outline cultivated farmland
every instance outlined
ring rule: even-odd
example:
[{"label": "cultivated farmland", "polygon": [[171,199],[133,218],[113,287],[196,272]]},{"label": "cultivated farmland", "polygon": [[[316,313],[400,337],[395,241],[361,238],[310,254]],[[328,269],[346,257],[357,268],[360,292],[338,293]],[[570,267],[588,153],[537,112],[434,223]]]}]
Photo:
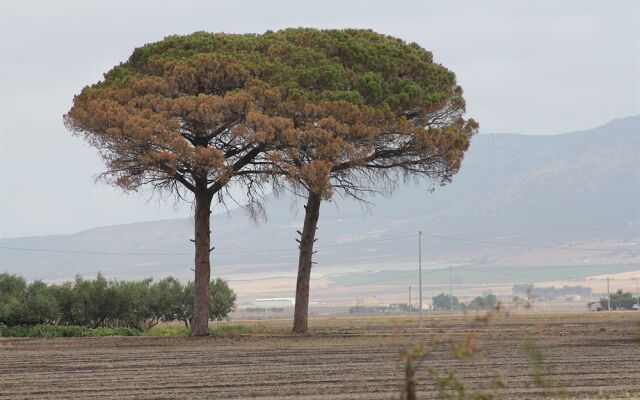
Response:
[{"label": "cultivated farmland", "polygon": [[[640,398],[640,344],[633,339],[640,334],[640,313],[626,312],[585,314],[521,314],[496,318],[491,325],[479,324],[473,316],[427,316],[423,330],[416,327],[416,317],[381,317],[312,319],[310,336],[292,336],[288,334],[290,321],[234,321],[251,327],[255,333],[247,336],[196,338],[172,337],[114,337],[102,338],[0,339],[0,399],[116,398],[121,399],[147,398],[162,399],[180,398],[357,399],[400,399],[402,371],[400,355],[407,347],[439,337],[461,338],[469,334],[476,335],[480,357],[472,361],[454,360],[447,351],[433,350],[425,364],[445,371],[449,367],[455,368],[471,386],[478,386],[500,373],[505,379],[508,387],[500,392],[499,399],[536,399],[556,396],[533,385],[528,362],[523,351],[524,342],[531,339],[545,355],[545,367],[550,370],[549,382],[565,389],[569,399]],[[433,386],[424,370],[419,372],[419,398],[434,398]]]}]

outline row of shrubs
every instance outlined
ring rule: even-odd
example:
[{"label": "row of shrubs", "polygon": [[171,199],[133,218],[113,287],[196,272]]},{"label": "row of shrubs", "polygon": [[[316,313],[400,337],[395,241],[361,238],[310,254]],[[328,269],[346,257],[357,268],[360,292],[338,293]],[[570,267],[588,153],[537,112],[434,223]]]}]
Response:
[{"label": "row of shrubs", "polygon": [[[180,321],[188,328],[193,312],[195,289],[193,282],[183,284],[171,276],[155,283],[151,278],[138,281],[126,281],[108,280],[100,274],[94,279],[87,279],[77,276],[75,281],[58,284],[48,284],[42,281],[27,282],[20,276],[0,273],[0,324],[10,327],[25,325],[42,325],[77,326],[91,328],[127,328],[140,331],[146,331],[160,322]],[[210,316],[212,320],[224,320],[236,306],[236,295],[224,280],[217,279],[211,282],[210,291]]]},{"label": "row of shrubs", "polygon": [[468,305],[459,301],[459,298],[442,293],[432,298],[433,306],[434,310],[440,311],[445,310],[450,310],[452,305],[454,310],[470,310],[493,309],[498,304],[498,298],[494,294],[488,293],[483,294],[483,296],[478,296],[472,300]]},{"label": "row of shrubs", "polygon": [[83,326],[71,325],[44,325],[40,324],[36,325],[18,325],[10,327],[0,323],[0,337],[91,337],[114,336],[139,336],[143,333],[139,330],[122,327],[111,328],[105,327],[91,328]]},{"label": "row of shrubs", "polygon": [[[209,327],[209,334],[216,336],[231,336],[251,334],[254,333],[252,329],[243,325],[239,325],[223,324],[225,325],[220,325]],[[185,327],[180,327],[173,325],[157,326],[144,334],[150,336],[160,336],[164,337],[171,336],[189,336],[190,332],[190,329]]]},{"label": "row of shrubs", "polygon": [[[461,303],[456,296],[448,297],[450,296],[442,293],[432,298],[433,310],[449,310],[453,304],[453,310],[461,309],[464,310],[470,310],[491,309],[495,307],[498,301],[497,297],[490,293],[486,293],[473,299],[468,305]],[[418,307],[404,303],[394,305],[380,305],[370,306],[360,305],[354,306],[349,309],[349,313],[353,314],[364,313],[380,313],[403,312],[414,312],[418,311]]]},{"label": "row of shrubs", "polygon": [[619,290],[616,292],[611,294],[610,297],[605,297],[601,298],[599,302],[601,309],[609,309],[609,300],[610,302],[610,308],[618,310],[618,309],[623,310],[625,309],[630,310],[636,308],[640,305],[640,298],[636,297],[635,298],[631,292],[624,292],[623,290]]},{"label": "row of shrubs", "polygon": [[[139,336],[143,335],[154,336],[189,336],[190,332],[190,328],[170,325],[158,327],[152,329],[146,333],[135,329],[120,327],[111,328],[107,327],[89,328],[91,327],[72,325],[18,325],[10,327],[0,323],[0,337],[40,337],[44,338],[61,337],[93,337],[116,336]],[[209,328],[210,335],[223,336],[233,336],[253,333],[253,330],[243,325],[220,325]]]}]

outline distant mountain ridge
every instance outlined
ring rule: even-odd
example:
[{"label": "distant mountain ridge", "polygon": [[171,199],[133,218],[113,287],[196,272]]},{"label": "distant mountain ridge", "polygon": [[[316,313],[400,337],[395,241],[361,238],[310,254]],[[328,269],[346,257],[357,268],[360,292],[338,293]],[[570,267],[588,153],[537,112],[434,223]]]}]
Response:
[{"label": "distant mountain ridge", "polygon": [[[592,130],[556,135],[481,134],[474,138],[459,173],[450,184],[429,193],[426,185],[405,184],[390,197],[376,198],[370,210],[348,200],[324,204],[321,211],[317,261],[326,273],[345,270],[375,270],[400,268],[415,259],[415,239],[406,237],[418,231],[461,238],[524,243],[580,246],[596,243],[608,246],[637,242],[640,238],[640,115],[616,120]],[[95,228],[74,234],[8,239],[0,239],[0,264],[0,272],[19,273],[30,279],[68,279],[78,272],[91,277],[98,271],[116,278],[174,275],[186,279],[191,277],[192,227],[189,218]],[[295,232],[304,217],[292,207],[291,199],[270,199],[267,205],[268,222],[256,225],[240,209],[214,216],[212,226],[214,246],[213,265],[215,273],[225,276],[270,276],[295,273],[296,253]],[[425,236],[425,254],[428,262],[462,262],[467,263],[518,262],[522,249]],[[535,256],[541,260],[528,264],[545,265],[556,262],[571,262],[572,258],[549,253],[546,260],[539,251]],[[633,262],[635,256],[611,250],[607,262]],[[604,261],[604,255],[590,256],[596,262]],[[573,257],[585,257],[577,253]]]}]

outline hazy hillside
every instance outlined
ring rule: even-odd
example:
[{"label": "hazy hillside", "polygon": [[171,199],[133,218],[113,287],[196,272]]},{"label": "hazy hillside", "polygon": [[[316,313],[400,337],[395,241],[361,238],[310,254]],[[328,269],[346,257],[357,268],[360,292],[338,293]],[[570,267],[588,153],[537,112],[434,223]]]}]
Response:
[{"label": "hazy hillside", "polygon": [[[640,116],[616,120],[593,130],[553,136],[531,136],[511,134],[479,135],[474,139],[461,171],[450,185],[429,192],[426,185],[408,184],[391,196],[374,199],[376,205],[369,208],[341,199],[323,206],[321,213],[316,274],[350,270],[356,271],[401,269],[416,259],[416,237],[406,237],[421,230],[426,233],[470,239],[537,244],[612,248],[611,252],[554,251],[549,249],[502,246],[424,236],[425,258],[430,263],[455,262],[494,265],[519,265],[528,266],[585,263],[633,263],[638,261],[638,241],[640,233]],[[91,276],[99,270],[109,276],[121,278],[173,274],[183,278],[191,277],[191,224],[190,220],[167,220],[98,228],[73,234],[0,240],[1,247],[55,250],[61,253],[0,249],[0,272],[19,273],[29,278],[58,279],[72,277],[76,272]],[[240,209],[213,218],[214,273],[229,277],[290,275],[295,273],[296,254],[295,231],[302,221],[302,215],[290,199],[270,199],[268,223],[256,225]],[[621,248],[634,248],[636,252],[620,252]],[[85,254],[81,252],[97,252],[105,254]]]}]

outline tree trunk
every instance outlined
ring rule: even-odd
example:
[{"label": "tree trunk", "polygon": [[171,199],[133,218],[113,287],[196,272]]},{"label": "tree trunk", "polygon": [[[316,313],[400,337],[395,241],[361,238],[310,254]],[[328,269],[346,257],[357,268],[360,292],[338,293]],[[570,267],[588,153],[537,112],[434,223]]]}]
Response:
[{"label": "tree trunk", "polygon": [[307,204],[305,207],[305,216],[299,249],[299,260],[296,291],[293,332],[294,333],[306,333],[308,329],[308,312],[310,285],[310,278],[312,263],[313,249],[321,201],[321,197],[318,193],[309,192]]},{"label": "tree trunk", "polygon": [[208,336],[209,306],[210,268],[210,209],[212,197],[209,193],[203,191],[195,194],[195,216],[194,220],[195,244],[195,294],[193,316],[191,327],[191,336]]}]

